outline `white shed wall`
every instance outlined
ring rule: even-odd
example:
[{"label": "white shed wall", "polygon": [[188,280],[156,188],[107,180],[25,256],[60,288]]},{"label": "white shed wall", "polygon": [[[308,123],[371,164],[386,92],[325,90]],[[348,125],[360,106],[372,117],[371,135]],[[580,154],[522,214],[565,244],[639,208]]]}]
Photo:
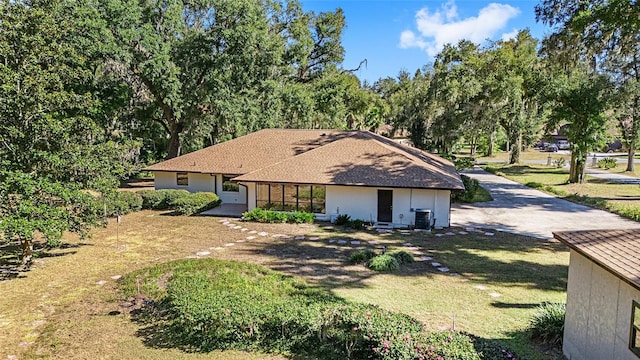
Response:
[{"label": "white shed wall", "polygon": [[193,173],[189,173],[188,175],[189,181],[188,191],[192,192],[215,192],[215,176],[209,174]]},{"label": "white shed wall", "polygon": [[176,172],[154,172],[154,186],[156,190],[167,189],[186,189],[187,187],[182,186],[178,187],[176,181]]},{"label": "white shed wall", "polygon": [[632,300],[640,302],[640,291],[634,288],[587,258],[572,250],[570,256],[570,263],[567,292],[567,310],[563,343],[563,351],[569,360],[599,360],[603,359],[620,360],[639,360],[628,348],[632,305]]}]

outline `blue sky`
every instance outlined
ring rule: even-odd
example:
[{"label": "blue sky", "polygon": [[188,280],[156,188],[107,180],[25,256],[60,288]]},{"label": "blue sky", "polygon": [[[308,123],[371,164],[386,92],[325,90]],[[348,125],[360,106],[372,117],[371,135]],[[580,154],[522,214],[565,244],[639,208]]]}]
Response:
[{"label": "blue sky", "polygon": [[484,39],[499,40],[511,36],[521,29],[529,28],[534,37],[540,39],[549,32],[548,27],[536,22],[534,8],[538,1],[522,0],[498,1],[464,0],[348,0],[344,1],[324,0],[301,0],[303,8],[308,11],[333,11],[339,7],[344,10],[347,26],[343,34],[343,45],[346,52],[343,67],[349,69],[356,68],[362,60],[367,59],[367,65],[355,74],[362,80],[366,80],[373,84],[377,79],[390,76],[395,78],[400,70],[406,70],[413,74],[416,70],[432,63],[434,55],[438,53],[444,43],[454,43],[463,38],[479,43],[484,43]]}]

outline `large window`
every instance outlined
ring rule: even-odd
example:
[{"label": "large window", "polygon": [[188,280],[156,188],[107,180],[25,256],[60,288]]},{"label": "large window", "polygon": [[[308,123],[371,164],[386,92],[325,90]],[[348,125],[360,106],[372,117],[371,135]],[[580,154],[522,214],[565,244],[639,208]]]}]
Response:
[{"label": "large window", "polygon": [[188,173],[184,172],[179,172],[177,173],[176,174],[176,182],[178,186],[187,186],[189,185],[188,180]]},{"label": "large window", "polygon": [[232,178],[233,177],[223,175],[222,180],[223,178],[222,186],[222,190],[226,192],[239,192],[239,184],[231,180]]},{"label": "large window", "polygon": [[317,213],[325,213],[325,186],[295,185],[297,184],[257,184],[256,206],[260,208],[281,211],[303,211]]},{"label": "large window", "polygon": [[640,357],[640,304],[634,300],[632,303],[632,313],[630,335],[629,348],[636,356]]}]

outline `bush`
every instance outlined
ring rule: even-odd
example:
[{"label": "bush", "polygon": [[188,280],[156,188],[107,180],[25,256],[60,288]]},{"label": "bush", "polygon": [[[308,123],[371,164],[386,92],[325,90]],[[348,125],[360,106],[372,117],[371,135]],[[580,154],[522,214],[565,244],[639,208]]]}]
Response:
[{"label": "bush", "polygon": [[397,259],[393,256],[388,254],[379,255],[372,258],[368,263],[368,267],[375,271],[384,272],[391,272],[395,271],[399,269],[400,264]]},{"label": "bush", "polygon": [[365,249],[367,250],[359,250],[352,253],[349,258],[349,262],[353,264],[367,263],[371,259],[376,256],[376,254],[373,250],[369,249]]},{"label": "bush", "polygon": [[562,157],[559,158],[553,161],[553,163],[554,167],[559,168],[563,168],[565,166],[566,162],[566,160]]},{"label": "bush", "polygon": [[356,230],[361,230],[365,228],[366,221],[359,219],[355,219],[349,221],[346,226],[349,228]]},{"label": "bush", "polygon": [[560,348],[562,345],[566,307],[564,303],[543,303],[538,309],[531,322],[529,330],[531,338],[539,340],[543,343],[555,346]]},{"label": "bush", "polygon": [[284,354],[290,357],[332,359],[421,359],[475,360],[480,358],[469,335],[455,332],[427,332],[422,324],[409,316],[388,311],[375,306],[348,302],[333,295],[328,291],[309,287],[301,281],[254,264],[212,259],[189,259],[160,264],[128,274],[120,280],[125,296],[133,296],[138,289],[154,296],[156,301],[138,319],[157,330],[149,336],[158,336],[164,346],[199,352],[230,349]]},{"label": "bush", "polygon": [[161,210],[166,210],[175,208],[175,201],[180,198],[188,196],[191,193],[186,190],[163,189],[161,190],[144,190],[137,192],[142,198],[142,208],[146,209]]},{"label": "bush", "polygon": [[105,212],[105,216],[110,217],[114,217],[120,215],[124,215],[133,212],[141,210],[143,201],[142,197],[137,193],[125,191],[118,191],[114,193],[101,198],[102,205]]},{"label": "bush", "polygon": [[476,193],[480,187],[478,180],[469,177],[465,175],[460,175],[461,179],[463,182],[465,190],[456,190],[452,192],[452,199],[455,201],[472,202]]},{"label": "bush", "polygon": [[606,157],[608,158],[605,158],[598,160],[597,164],[599,168],[608,169],[614,168],[617,166],[617,162],[615,158],[610,157]]},{"label": "bush", "polygon": [[456,170],[461,171],[461,170],[473,168],[475,164],[475,159],[470,157],[462,157],[455,159],[454,163]]},{"label": "bush", "polygon": [[338,215],[335,221],[335,224],[338,225],[346,225],[351,221],[351,217],[349,215],[345,214],[340,214],[342,215]]},{"label": "bush", "polygon": [[287,212],[283,212],[261,209],[263,208],[254,208],[253,210],[243,213],[243,219],[246,221],[251,221],[265,223],[312,223],[315,219],[315,214],[301,211]]},{"label": "bush", "polygon": [[414,262],[414,258],[413,255],[405,251],[397,251],[389,254],[394,257],[398,262],[400,264],[409,264]]},{"label": "bush", "polygon": [[191,215],[214,208],[220,204],[220,200],[217,195],[211,192],[200,192],[196,193],[190,193],[187,195],[179,197],[172,202],[175,208],[175,213],[178,215]]}]

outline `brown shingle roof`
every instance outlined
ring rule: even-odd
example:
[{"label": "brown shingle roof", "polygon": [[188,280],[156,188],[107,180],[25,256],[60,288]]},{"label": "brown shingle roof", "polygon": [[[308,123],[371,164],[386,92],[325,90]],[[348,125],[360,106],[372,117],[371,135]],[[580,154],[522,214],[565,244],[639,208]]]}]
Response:
[{"label": "brown shingle roof", "polygon": [[319,130],[297,130],[265,129],[225,142],[221,143],[150,166],[144,170],[151,171],[192,172],[232,174],[238,175],[247,173],[275,163],[325,144],[345,135],[343,131]]},{"label": "brown shingle roof", "polygon": [[266,129],[150,166],[144,170],[157,171],[216,173],[239,175],[236,180],[241,181],[355,185],[389,187],[455,189],[463,189],[463,185],[452,163],[437,156],[412,148],[400,145],[387,138],[365,131],[301,130]]},{"label": "brown shingle roof", "polygon": [[385,187],[456,189],[464,189],[463,185],[452,163],[437,156],[398,144],[384,137],[368,132],[352,132],[347,136],[336,140],[328,144],[253,172],[237,177],[235,181],[266,182],[279,182],[290,183],[351,185]]},{"label": "brown shingle roof", "polygon": [[626,230],[599,230],[555,232],[554,237],[567,245],[572,249],[596,263],[605,269],[637,289],[640,290],[640,230],[636,229],[630,229]]}]

